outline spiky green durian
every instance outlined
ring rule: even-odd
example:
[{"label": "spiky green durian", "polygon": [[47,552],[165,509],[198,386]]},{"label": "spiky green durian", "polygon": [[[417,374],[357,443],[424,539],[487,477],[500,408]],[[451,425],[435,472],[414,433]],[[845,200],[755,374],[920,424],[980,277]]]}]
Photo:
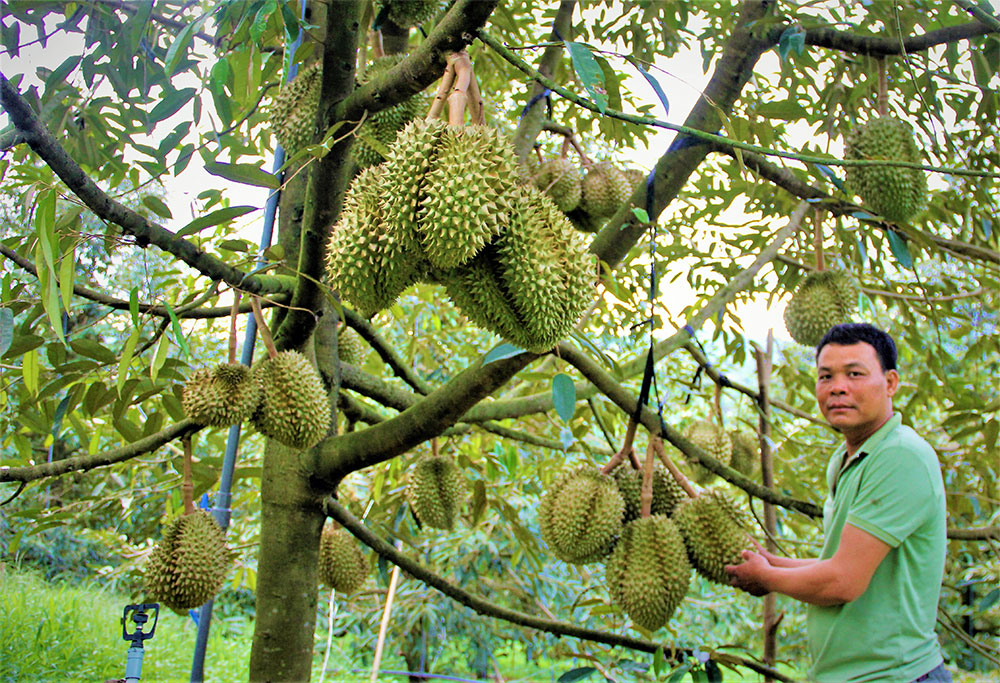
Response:
[{"label": "spiky green durian", "polygon": [[365,357],[367,349],[364,342],[356,331],[346,326],[341,326],[338,332],[338,354],[341,361],[347,363],[354,365],[360,365],[363,361]]},{"label": "spiky green durian", "polygon": [[418,26],[435,16],[442,6],[441,0],[376,0],[375,13],[377,17],[387,5],[386,13],[389,19],[398,26],[402,28],[410,28]]},{"label": "spiky green durian", "polygon": [[558,156],[549,159],[541,164],[534,178],[535,185],[551,198],[560,211],[567,212],[574,210],[580,203],[582,188],[582,183],[579,170],[573,162],[565,157]]},{"label": "spiky green durian", "polygon": [[252,418],[253,424],[260,433],[292,448],[307,449],[319,442],[326,434],[330,426],[331,412],[326,390],[318,371],[303,354],[295,351],[282,351],[274,358],[267,358],[255,364],[254,371],[261,383],[262,399],[259,408]]},{"label": "spiky green durian", "polygon": [[385,165],[364,169],[353,181],[347,192],[338,222],[332,229],[326,256],[327,273],[333,287],[363,315],[371,315],[392,305],[405,289],[416,282],[424,266],[413,235],[399,220],[399,215],[390,213],[393,208],[399,209],[400,195],[388,194],[399,188],[390,185],[387,178],[392,171]]},{"label": "spiky green durian", "polygon": [[741,551],[754,547],[748,535],[750,526],[745,516],[736,504],[720,492],[710,491],[698,497],[684,501],[675,512],[673,518],[681,532],[691,562],[699,573],[706,578],[717,583],[730,585],[724,566],[742,563]]},{"label": "spiky green durian", "polygon": [[[712,457],[724,464],[730,464],[732,453],[732,442],[724,430],[711,420],[697,420],[689,425],[686,431],[686,437]],[[703,485],[713,480],[717,476],[713,472],[694,462],[692,466],[693,479]]]},{"label": "spiky green durian", "polygon": [[511,194],[517,183],[516,157],[512,145],[500,132],[487,126],[448,126],[440,140],[435,158],[426,178],[426,196],[419,211],[418,232],[426,259],[435,268],[447,270],[467,262],[506,227],[512,208]]},{"label": "spiky green durian", "polygon": [[756,434],[740,430],[730,430],[729,435],[732,445],[731,467],[741,473],[748,476],[755,472],[760,462],[759,442]]},{"label": "spiky green durian", "polygon": [[321,63],[317,62],[300,70],[297,77],[282,86],[270,109],[270,124],[276,138],[290,157],[312,141],[316,125],[316,116],[318,111],[322,76]]},{"label": "spiky green durian", "polygon": [[[653,495],[650,515],[671,516],[677,505],[687,497],[684,491],[672,476],[662,467],[658,465],[653,470]],[[642,471],[633,469],[627,465],[622,465],[614,469],[612,474],[625,502],[625,508],[624,523],[640,518],[641,508],[641,501]]]},{"label": "spiky green durian", "polygon": [[[905,168],[888,166],[849,166],[846,170],[849,187],[861,197],[865,206],[887,219],[900,222],[907,221],[925,206],[927,198],[927,184],[926,175],[922,169]],[[851,160],[881,160],[920,163],[921,157],[910,124],[896,117],[884,116],[872,120],[856,129],[847,137],[845,158]]]},{"label": "spiky green durian", "polygon": [[363,584],[369,573],[369,564],[359,542],[346,530],[328,525],[323,530],[320,543],[318,573],[320,581],[334,590],[343,593],[352,593]]},{"label": "spiky green durian", "polygon": [[614,214],[627,199],[631,196],[632,188],[624,174],[610,162],[601,162],[590,165],[582,181],[582,193],[580,207],[585,213],[594,218],[607,218]]},{"label": "spiky green durian", "polygon": [[[396,105],[375,112],[368,115],[357,131],[357,139],[352,149],[352,154],[359,167],[363,168],[384,162],[383,152],[390,147],[401,130],[412,121],[426,111],[428,105],[426,97],[422,93],[413,96]],[[376,80],[405,58],[405,53],[375,58],[358,81],[359,86]]]},{"label": "spiky green durian", "polygon": [[172,521],[164,530],[163,537],[149,556],[144,572],[146,589],[150,598],[176,610],[185,610],[199,607],[214,597],[224,581],[232,565],[233,557],[226,545],[223,531],[210,513],[200,510],[191,514],[182,516]]},{"label": "spiky green durian", "polygon": [[200,424],[211,426],[227,426],[239,423],[247,419],[257,410],[261,397],[260,385],[249,367],[238,363],[224,363],[211,368],[203,368],[196,371],[186,383],[182,395],[182,407],[189,418]]},{"label": "spiky green durian", "polygon": [[438,120],[416,119],[406,126],[399,134],[389,150],[389,156],[384,165],[384,183],[382,201],[384,205],[384,214],[390,225],[390,229],[407,248],[408,253],[422,253],[418,236],[418,226],[421,209],[426,201],[429,181],[428,174],[436,162],[441,140],[448,125]]},{"label": "spiky green durian", "polygon": [[465,481],[460,469],[453,459],[445,456],[421,456],[407,474],[406,496],[414,515],[421,524],[440,529],[452,529],[456,518],[465,501],[466,493]]},{"label": "spiky green durian", "polygon": [[852,314],[857,310],[859,290],[856,283],[848,272],[837,270],[825,270],[810,273],[801,283],[794,293],[783,314],[785,324],[790,336],[798,343],[809,346],[816,346],[831,326],[851,321]]},{"label": "spiky green durian", "polygon": [[616,538],[621,532],[624,509],[624,501],[613,479],[590,467],[582,467],[575,470],[563,473],[542,496],[538,509],[538,517],[542,538],[557,557],[565,562],[580,564],[596,561],[609,554]]},{"label": "spiky green durian", "polygon": [[681,534],[671,519],[661,514],[634,520],[624,526],[620,540],[606,564],[606,576],[610,597],[638,626],[654,632],[667,623],[687,592],[691,574],[691,568]]},{"label": "spiky green durian", "polygon": [[640,182],[644,184],[647,182],[648,174],[640,169],[629,168],[622,171],[633,191]]}]

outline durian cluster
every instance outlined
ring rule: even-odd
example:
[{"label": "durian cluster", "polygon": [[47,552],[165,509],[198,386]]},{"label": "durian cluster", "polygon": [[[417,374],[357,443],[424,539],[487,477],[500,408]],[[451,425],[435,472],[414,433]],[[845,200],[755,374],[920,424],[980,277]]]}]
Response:
[{"label": "durian cluster", "polygon": [[806,276],[793,295],[784,312],[784,321],[789,335],[798,343],[809,346],[815,346],[832,326],[850,321],[858,306],[859,289],[856,282],[849,273],[839,270],[824,270],[812,272]]},{"label": "durian cluster", "polygon": [[176,610],[185,610],[199,607],[210,600],[216,595],[233,563],[232,555],[226,545],[223,531],[210,513],[200,510],[175,519],[165,528],[162,539],[149,556],[144,572],[145,586],[150,599]]},{"label": "durian cluster", "polygon": [[[848,186],[876,213],[891,221],[904,222],[916,215],[926,204],[928,190],[926,176],[922,169],[874,165],[846,167]],[[856,129],[847,137],[845,158],[851,160],[921,162],[921,156],[909,123],[895,117],[883,116],[872,120]]]},{"label": "durian cluster", "polygon": [[361,171],[348,189],[339,220],[333,228],[327,252],[327,273],[341,297],[367,316],[389,307],[408,286],[420,281],[443,284],[451,298],[469,319],[529,351],[545,351],[567,335],[592,299],[596,273],[595,260],[563,214],[540,191],[519,185],[513,148],[496,130],[483,126],[451,127],[437,120],[410,122],[390,148],[387,162]]},{"label": "durian cluster", "polygon": [[182,395],[182,406],[190,420],[209,426],[228,426],[248,419],[262,435],[294,448],[308,449],[325,437],[331,421],[331,413],[326,390],[316,369],[303,354],[293,351],[285,351],[260,361],[252,369],[240,364],[222,364],[214,368],[197,370],[186,383]]},{"label": "durian cluster", "polygon": [[629,199],[636,186],[646,178],[644,173],[636,169],[622,170],[607,161],[590,164],[584,169],[578,168],[569,158],[556,156],[539,163],[533,161],[522,171],[534,184],[539,189],[546,193],[563,213],[580,212],[585,223],[593,223],[610,217]]},{"label": "durian cluster", "polygon": [[455,521],[465,501],[465,483],[460,469],[451,458],[440,455],[421,456],[408,472],[406,486],[406,498],[415,517],[421,525],[448,530],[452,529]]},{"label": "durian cluster", "polygon": [[557,478],[540,500],[538,515],[543,540],[558,558],[569,563],[584,564],[605,559],[607,584],[611,598],[637,625],[652,631],[667,623],[688,590],[692,567],[709,580],[729,585],[724,565],[740,563],[742,549],[753,547],[746,532],[750,527],[737,506],[721,493],[711,492],[690,500],[674,479],[658,466],[654,471],[651,515],[644,518],[640,516],[641,473],[622,465],[608,475],[587,467],[571,470]]}]

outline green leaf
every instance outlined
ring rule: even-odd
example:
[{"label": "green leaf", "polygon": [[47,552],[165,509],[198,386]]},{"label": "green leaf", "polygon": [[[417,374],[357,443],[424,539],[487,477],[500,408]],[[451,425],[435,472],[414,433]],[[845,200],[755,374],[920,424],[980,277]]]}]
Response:
[{"label": "green leaf", "polygon": [[51,91],[58,88],[64,84],[68,75],[78,67],[81,58],[77,55],[69,57],[60,64],[46,79],[45,86],[47,91]]},{"label": "green leaf", "polygon": [[183,28],[168,49],[164,61],[164,71],[167,76],[173,76],[178,65],[185,56],[196,32],[198,31],[208,15],[203,15]]},{"label": "green leaf", "polygon": [[887,234],[891,251],[894,256],[903,268],[913,270],[913,260],[905,240],[896,230],[889,230]]},{"label": "green leaf", "polygon": [[656,678],[659,679],[666,665],[665,659],[665,655],[662,648],[657,648],[654,654],[652,667]]},{"label": "green leaf", "polygon": [[684,677],[687,672],[690,671],[694,663],[694,660],[689,659],[674,670],[667,682],[668,683],[679,683]]},{"label": "green leaf", "polygon": [[42,263],[36,263],[39,267],[44,264],[54,279],[56,275],[54,252],[57,241],[55,233],[55,215],[56,195],[55,190],[48,190],[39,194],[36,205],[34,225],[38,236],[39,244],[43,258]]},{"label": "green leaf", "polygon": [[838,190],[845,191],[845,187],[843,183],[831,168],[823,164],[815,164],[816,168],[824,175],[828,177]]},{"label": "green leaf", "polygon": [[604,74],[587,44],[571,41],[563,41],[571,57],[574,69],[602,115],[606,109],[608,101],[605,91]]},{"label": "green leaf", "polygon": [[95,360],[103,364],[109,364],[115,361],[116,357],[114,353],[103,345],[91,338],[85,337],[78,337],[70,342],[70,346],[73,351],[79,354]]},{"label": "green leaf", "polygon": [[62,427],[62,423],[68,409],[71,399],[70,395],[65,395],[58,405],[53,417],[53,423],[50,434],[54,437],[58,437]]},{"label": "green leaf", "polygon": [[512,357],[524,352],[524,349],[506,342],[498,345],[489,351],[483,359],[483,365],[496,361]]},{"label": "green leaf", "polygon": [[219,224],[224,223],[251,212],[257,210],[258,207],[243,205],[216,210],[206,215],[193,220],[175,234],[180,237],[196,233],[202,230]]},{"label": "green leaf", "polygon": [[155,195],[147,195],[142,198],[142,204],[148,208],[159,217],[166,219],[172,218],[172,214],[168,206],[163,201],[161,198]]},{"label": "green leaf", "polygon": [[795,25],[787,28],[782,34],[779,39],[778,50],[781,62],[786,61],[789,52],[793,51],[800,55],[804,52],[806,31],[799,25]]},{"label": "green leaf", "polygon": [[20,37],[19,33],[20,25],[17,21],[13,21],[10,26],[4,25],[0,25],[0,42],[11,57],[17,58],[19,51]]},{"label": "green leaf", "polygon": [[37,350],[32,350],[25,353],[22,357],[22,375],[25,386],[32,395],[37,394],[40,373]]},{"label": "green leaf", "polygon": [[181,90],[175,90],[166,94],[157,104],[149,114],[149,123],[152,125],[168,118],[176,113],[186,104],[193,99],[197,92],[196,88],[186,88]]},{"label": "green leaf", "polygon": [[166,309],[171,322],[171,328],[175,337],[175,341],[179,346],[184,357],[189,356],[189,347],[178,319],[168,301],[164,301],[164,305]]},{"label": "green leaf", "polygon": [[631,208],[633,214],[637,219],[643,223],[649,223],[649,216],[646,210],[636,207]]},{"label": "green leaf", "polygon": [[210,162],[205,165],[206,172],[216,176],[239,183],[276,189],[280,188],[280,181],[276,176],[255,166],[247,164],[232,164],[221,162]]},{"label": "green leaf", "polygon": [[126,24],[128,39],[127,54],[134,54],[138,51],[143,37],[146,32],[147,24],[151,16],[154,2],[150,0],[143,1],[134,4],[135,14],[130,17]]},{"label": "green leaf", "polygon": [[169,339],[166,335],[162,335],[159,341],[152,361],[150,365],[150,376],[153,382],[156,382],[160,370],[165,362],[170,345]]},{"label": "green leaf", "polygon": [[8,350],[11,345],[13,337],[13,312],[8,308],[4,307],[0,309],[0,357]]},{"label": "green leaf", "polygon": [[983,597],[979,604],[979,612],[985,612],[1000,600],[1000,588],[995,588],[989,593]]},{"label": "green leaf", "polygon": [[260,40],[266,28],[267,21],[277,8],[277,4],[276,0],[267,0],[264,4],[258,11],[250,27],[250,33],[252,38],[256,41]]},{"label": "green leaf", "polygon": [[132,360],[139,337],[139,328],[133,328],[129,337],[125,344],[118,367],[118,371],[116,381],[117,388],[120,394],[127,378],[128,370]]},{"label": "green leaf", "polygon": [[807,117],[808,112],[796,99],[787,99],[782,101],[766,102],[757,106],[754,111],[759,115],[767,118],[793,121]]},{"label": "green leaf", "polygon": [[629,60],[644,77],[653,89],[665,110],[664,117],[669,114],[669,101],[659,82],[645,69],[639,61],[634,58],[629,58]]},{"label": "green leaf", "polygon": [[63,254],[60,265],[59,276],[59,285],[63,306],[67,313],[70,311],[72,301],[75,267],[75,254],[72,248]]},{"label": "green leaf", "polygon": [[576,391],[574,382],[566,373],[559,373],[552,378],[552,391],[553,403],[557,412],[564,422],[570,422],[574,414],[576,397]]},{"label": "green leaf", "polygon": [[598,670],[594,667],[589,666],[585,667],[580,667],[569,670],[565,672],[557,678],[557,683],[574,683],[591,677]]},{"label": "green leaf", "polygon": [[140,325],[139,312],[138,285],[130,289],[129,298],[129,309],[133,324],[136,328]]},{"label": "green leaf", "polygon": [[709,683],[721,683],[723,680],[723,676],[720,666],[713,660],[709,660],[704,664]]}]

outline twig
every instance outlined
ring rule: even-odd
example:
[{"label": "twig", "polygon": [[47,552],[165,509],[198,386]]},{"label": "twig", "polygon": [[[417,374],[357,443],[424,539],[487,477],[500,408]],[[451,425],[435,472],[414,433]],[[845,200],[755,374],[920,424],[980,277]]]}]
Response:
[{"label": "twig", "polygon": [[651,444],[654,444],[656,452],[661,461],[676,481],[689,497],[693,499],[699,497],[699,493],[695,490],[686,477],[680,471],[668,456],[660,438],[651,436]]},{"label": "twig", "polygon": [[427,121],[439,118],[443,109],[446,100],[455,78],[455,67],[454,62],[449,60],[441,79],[430,108],[426,117]]},{"label": "twig", "polygon": [[258,297],[252,294],[251,299],[251,303],[254,317],[258,326],[262,341],[271,359],[277,357],[278,353],[276,348],[269,328],[262,313]]}]

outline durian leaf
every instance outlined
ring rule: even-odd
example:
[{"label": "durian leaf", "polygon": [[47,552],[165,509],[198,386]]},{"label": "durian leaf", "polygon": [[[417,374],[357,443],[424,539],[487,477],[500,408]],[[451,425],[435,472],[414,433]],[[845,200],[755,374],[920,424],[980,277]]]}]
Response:
[{"label": "durian leaf", "polygon": [[659,99],[664,108],[664,118],[669,114],[669,102],[660,84],[635,58],[629,57],[628,60],[647,80]]},{"label": "durian leaf", "polygon": [[590,678],[598,670],[594,667],[588,666],[586,667],[578,667],[564,672],[557,680],[558,683],[573,683]]},{"label": "durian leaf", "polygon": [[197,93],[196,88],[185,88],[181,90],[175,90],[165,95],[149,114],[147,122],[149,126],[169,118],[175,114],[185,105],[194,98]]},{"label": "durian leaf", "polygon": [[665,656],[662,648],[658,648],[654,653],[653,662],[653,670],[656,678],[659,679],[662,675],[665,664]]},{"label": "durian leaf", "polygon": [[[668,683],[677,683],[683,679],[685,675],[690,671],[694,663],[694,660],[689,659],[674,670],[667,682]],[[658,650],[658,652],[662,652],[662,650]]]},{"label": "durian leaf", "polygon": [[576,393],[575,385],[572,379],[564,373],[559,373],[552,378],[552,391],[553,403],[558,414],[565,422],[569,423],[572,418],[575,409]]},{"label": "durian leaf", "polygon": [[139,337],[139,328],[133,328],[129,337],[125,344],[121,357],[118,368],[116,384],[120,394],[128,375],[128,369],[133,359],[134,353]]},{"label": "durian leaf", "polygon": [[239,183],[276,189],[281,185],[278,178],[270,173],[250,164],[232,164],[214,161],[205,164],[206,171],[213,175]]},{"label": "durian leaf", "polygon": [[175,40],[173,41],[168,49],[164,59],[164,72],[169,76],[173,75],[178,65],[186,55],[195,33],[199,30],[204,21],[208,18],[207,13],[184,27]]},{"label": "durian leaf", "polygon": [[723,679],[722,671],[718,664],[714,660],[710,660],[705,663],[705,670],[709,683],[721,683]]},{"label": "durian leaf", "polygon": [[472,523],[474,527],[482,518],[487,508],[487,499],[485,482],[481,480],[474,481],[472,504]]},{"label": "durian leaf", "polygon": [[913,270],[913,260],[905,240],[900,234],[893,230],[889,230],[887,234],[891,251],[901,266],[909,270]]},{"label": "durian leaf", "polygon": [[166,359],[166,355],[170,345],[168,337],[164,334],[159,340],[157,348],[150,366],[150,376],[153,382],[156,381],[158,374]]},{"label": "durian leaf", "polygon": [[842,180],[840,180],[831,168],[823,164],[816,164],[816,168],[824,175],[828,177],[838,190],[845,191],[845,188]]},{"label": "durian leaf", "polygon": [[633,207],[632,212],[639,221],[643,223],[649,223],[649,215],[646,210],[641,208]]},{"label": "durian leaf", "polygon": [[764,103],[755,107],[755,113],[766,118],[794,121],[804,118],[808,113],[804,107],[795,99],[788,99],[780,101]]},{"label": "durian leaf", "polygon": [[979,612],[985,612],[1000,600],[1000,588],[994,588],[991,592],[984,596],[979,605]]},{"label": "durian leaf", "polygon": [[582,43],[571,41],[563,41],[571,57],[574,69],[587,91],[599,110],[603,114],[607,108],[608,100],[605,90],[604,74],[588,46]]},{"label": "durian leaf", "polygon": [[11,345],[13,337],[13,313],[8,307],[0,308],[0,357],[4,354]]},{"label": "durian leaf", "polygon": [[803,53],[805,45],[805,31],[801,26],[795,25],[787,28],[782,34],[779,39],[778,50],[780,58],[782,62],[786,61],[789,52],[794,50],[799,56]]},{"label": "durian leaf", "polygon": [[146,195],[142,200],[142,204],[154,212],[159,217],[167,219],[172,218],[172,214],[168,206],[164,203],[162,199],[154,195]]},{"label": "durian leaf", "polygon": [[115,354],[100,343],[93,339],[85,337],[79,337],[70,341],[70,346],[74,352],[95,360],[101,363],[106,364],[113,363],[116,357]]},{"label": "durian leaf", "polygon": [[512,357],[524,352],[524,349],[505,342],[498,345],[489,351],[484,358],[482,365]]},{"label": "durian leaf", "polygon": [[140,325],[139,316],[138,285],[130,289],[129,298],[129,309],[133,325],[137,327]]},{"label": "durian leaf", "polygon": [[229,207],[217,210],[193,220],[176,233],[178,237],[182,237],[199,232],[204,229],[229,221],[258,209],[257,207],[245,205],[239,205],[241,206]]},{"label": "durian leaf", "polygon": [[60,402],[53,417],[53,422],[50,434],[52,437],[58,436],[62,428],[62,424],[70,403],[71,397],[68,393]]},{"label": "durian leaf", "polygon": [[36,394],[38,390],[39,376],[40,372],[38,358],[37,350],[32,350],[22,355],[22,376],[25,386],[32,395]]},{"label": "durian leaf", "polygon": [[166,309],[171,322],[171,328],[174,334],[176,343],[178,344],[184,357],[189,356],[189,348],[178,319],[168,301],[164,301],[164,305]]}]

